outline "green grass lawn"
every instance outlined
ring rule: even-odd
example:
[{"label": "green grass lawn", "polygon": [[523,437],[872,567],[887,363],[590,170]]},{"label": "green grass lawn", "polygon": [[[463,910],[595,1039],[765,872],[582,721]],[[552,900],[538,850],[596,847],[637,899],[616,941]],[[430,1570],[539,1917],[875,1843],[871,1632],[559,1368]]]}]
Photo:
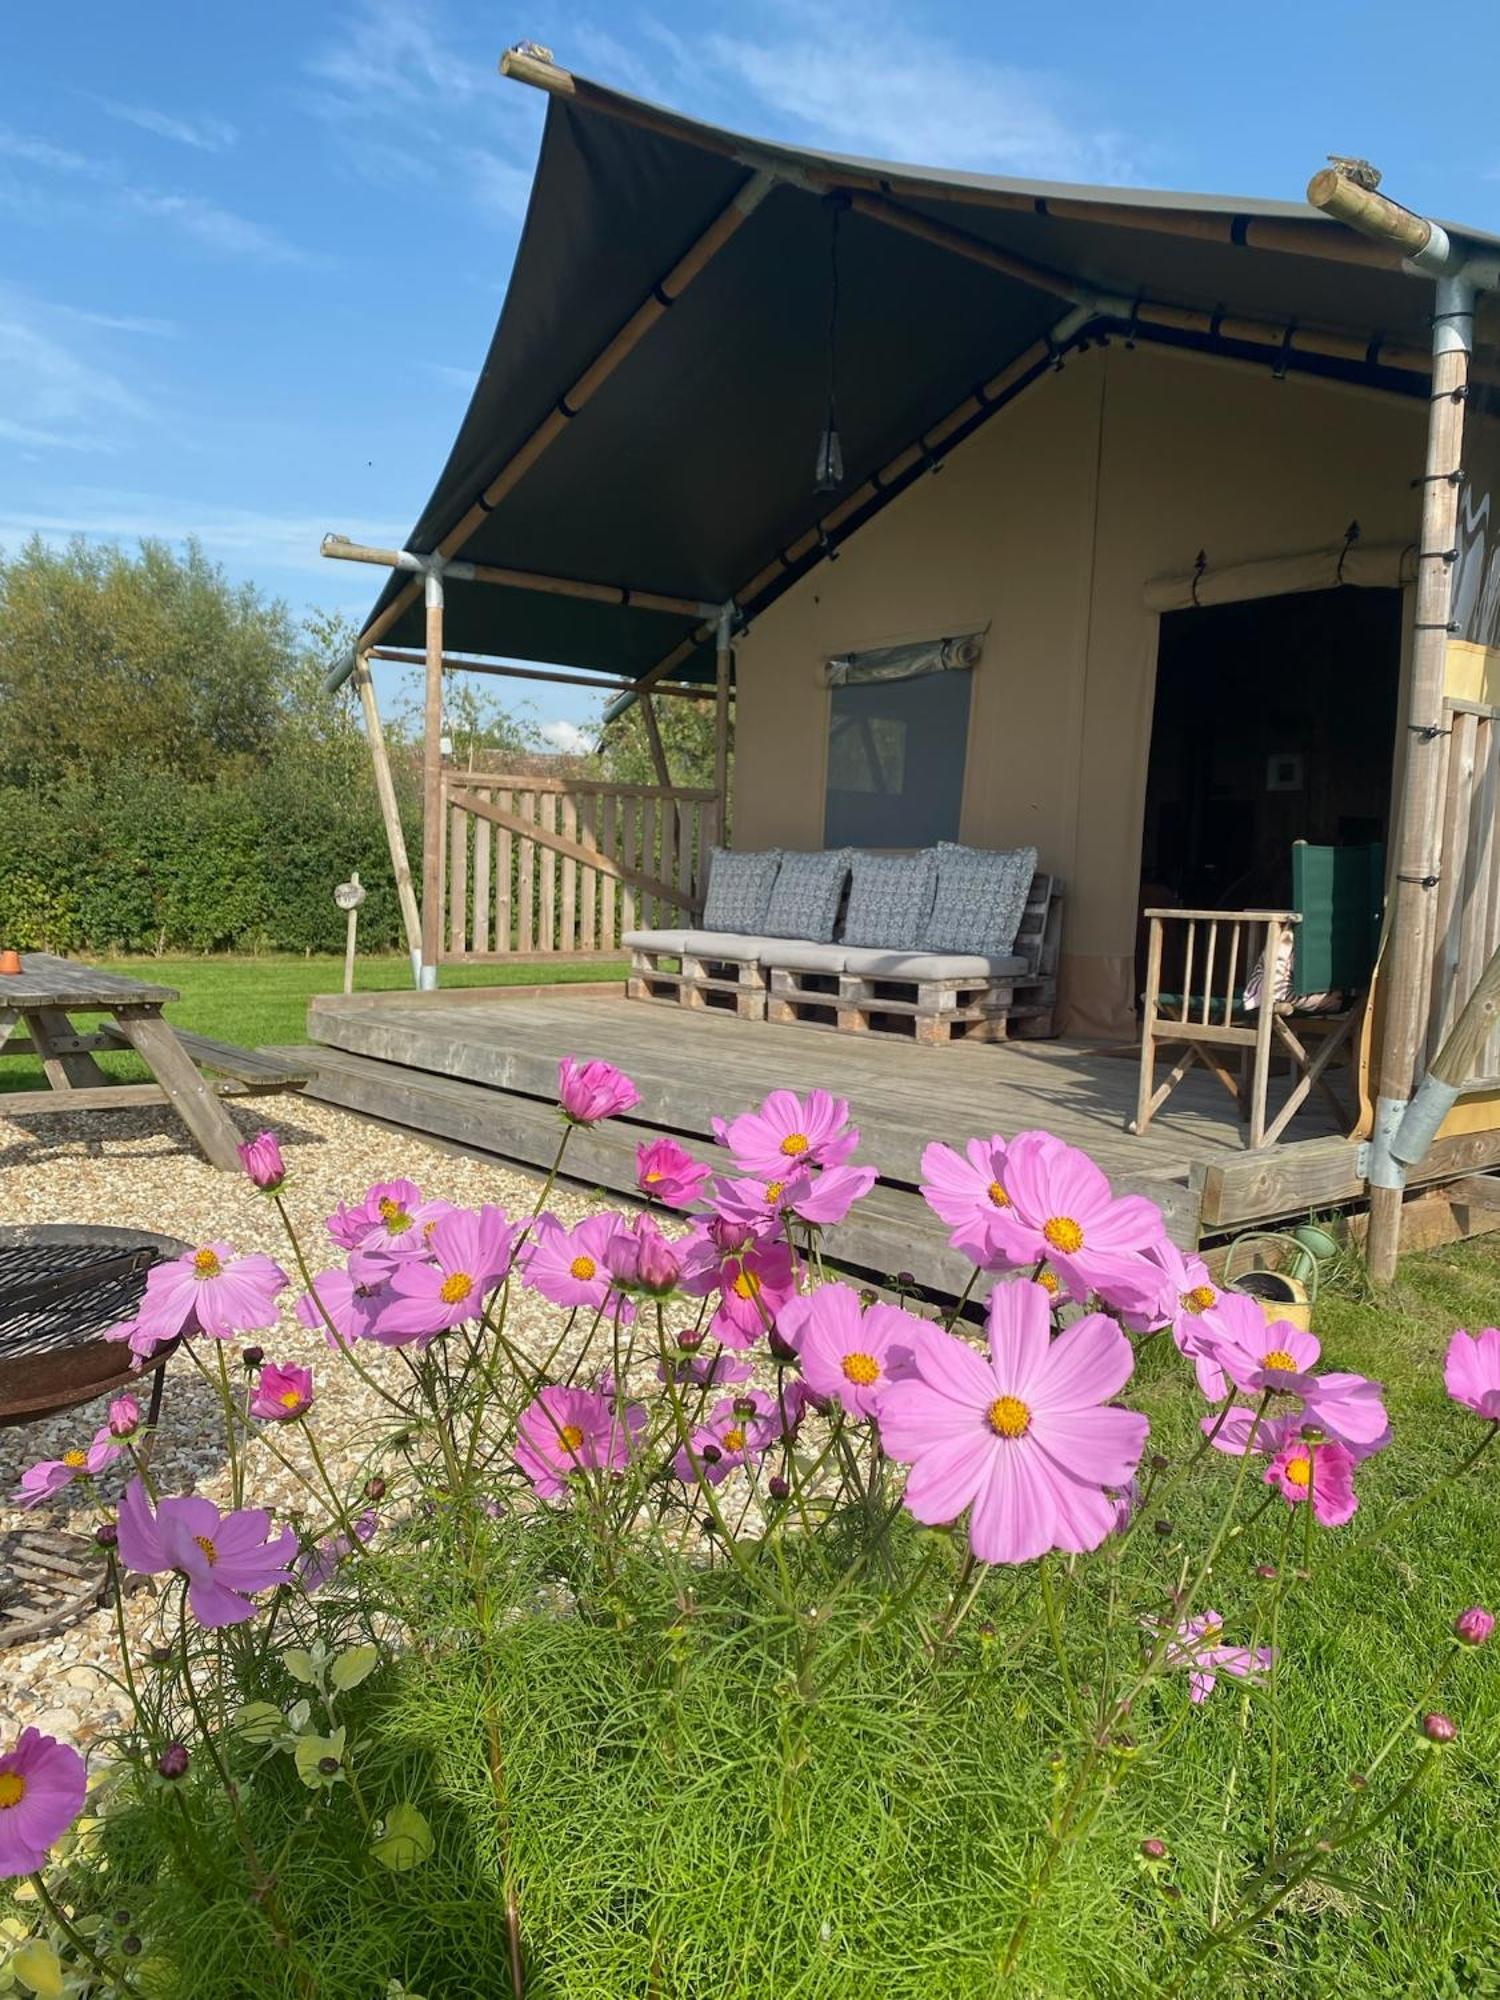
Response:
[{"label": "green grass lawn", "polygon": [[[113,971],[178,989],[183,997],[166,1009],[167,1018],[183,1029],[249,1047],[305,1041],[307,1003],[314,996],[342,991],[343,956],[275,954],[266,956],[156,957],[102,961]],[[443,968],[442,983],[447,988],[623,978],[625,964],[573,964],[563,961],[556,964]],[[406,956],[391,955],[360,959],[355,966],[356,992],[410,989],[412,972]],[[41,1087],[44,1081],[39,1063],[28,1055],[0,1060],[0,1092]],[[99,1063],[109,1076],[128,1081],[145,1080],[146,1069],[132,1052],[101,1054]]]}]

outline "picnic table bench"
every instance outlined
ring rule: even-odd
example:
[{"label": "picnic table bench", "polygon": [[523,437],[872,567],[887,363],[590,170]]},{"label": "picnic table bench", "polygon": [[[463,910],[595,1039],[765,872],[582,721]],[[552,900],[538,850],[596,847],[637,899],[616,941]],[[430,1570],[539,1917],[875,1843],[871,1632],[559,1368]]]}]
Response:
[{"label": "picnic table bench", "polygon": [[[25,953],[20,974],[0,974],[0,1054],[34,1054],[41,1059],[48,1088],[0,1094],[0,1116],[64,1110],[81,1112],[163,1104],[173,1109],[212,1165],[230,1172],[238,1169],[238,1133],[219,1098],[221,1092],[284,1088],[302,1079],[295,1072],[201,1037],[180,1035],[163,1017],[163,1006],[180,998],[176,989],[87,966],[48,953]],[[150,1083],[111,1082],[94,1058],[98,1051],[122,1047],[134,1048],[153,1077]],[[79,1028],[72,1018],[75,1014],[104,1014],[108,1019],[90,1028]],[[220,1082],[210,1082],[201,1072],[198,1064],[226,1073]]]}]

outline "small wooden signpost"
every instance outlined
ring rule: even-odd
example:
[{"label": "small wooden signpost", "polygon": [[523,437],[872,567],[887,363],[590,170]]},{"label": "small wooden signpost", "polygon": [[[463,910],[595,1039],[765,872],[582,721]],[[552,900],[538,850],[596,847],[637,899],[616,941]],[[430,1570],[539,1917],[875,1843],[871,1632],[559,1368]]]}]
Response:
[{"label": "small wooden signpost", "polygon": [[343,990],[345,994],[352,994],[359,907],[365,899],[366,893],[357,871],[352,871],[349,880],[337,886],[334,892],[335,905],[347,912],[347,924]]}]

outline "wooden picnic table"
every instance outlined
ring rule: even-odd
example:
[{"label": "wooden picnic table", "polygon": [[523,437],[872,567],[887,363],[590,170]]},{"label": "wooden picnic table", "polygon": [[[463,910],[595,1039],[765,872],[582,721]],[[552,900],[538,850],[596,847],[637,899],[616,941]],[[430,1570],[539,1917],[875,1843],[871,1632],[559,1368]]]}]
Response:
[{"label": "wooden picnic table", "polygon": [[[42,1111],[90,1111],[162,1104],[173,1108],[212,1165],[227,1171],[238,1170],[238,1134],[213,1085],[204,1078],[176,1031],[163,1019],[163,1005],[180,998],[176,989],[101,970],[46,953],[24,953],[20,974],[0,974],[0,1053],[38,1055],[50,1088],[0,1094],[0,1116]],[[111,1082],[95,1059],[95,1051],[123,1046],[135,1049],[155,1080],[140,1084]],[[92,1029],[79,1029],[72,1015],[102,1013],[110,1018]]]}]

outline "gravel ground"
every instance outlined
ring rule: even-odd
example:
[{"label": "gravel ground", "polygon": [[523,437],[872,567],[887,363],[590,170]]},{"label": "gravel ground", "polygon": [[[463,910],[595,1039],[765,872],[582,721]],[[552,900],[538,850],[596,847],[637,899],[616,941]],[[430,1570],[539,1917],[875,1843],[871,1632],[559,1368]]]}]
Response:
[{"label": "gravel ground", "polygon": [[[275,1210],[242,1179],[210,1169],[167,1115],[152,1111],[34,1116],[7,1122],[0,1098],[0,1213],[8,1224],[68,1221],[136,1226],[197,1242],[219,1238],[292,1264]],[[355,1200],[374,1181],[405,1174],[428,1192],[465,1206],[494,1201],[514,1214],[530,1211],[541,1183],[533,1173],[455,1154],[293,1093],[229,1107],[246,1135],[268,1126],[279,1135],[290,1172],[285,1197],[315,1272],[337,1259],[321,1223],[339,1200]],[[120,1671],[113,1612],[103,1608],[48,1640],[0,1651],[0,1744],[28,1722],[81,1745],[121,1724],[120,1699],[107,1677]],[[230,1502],[219,1405],[191,1363],[180,1353],[170,1364],[153,1469],[167,1494],[196,1490],[223,1507]],[[358,1470],[380,1402],[376,1394],[330,1356],[321,1336],[301,1327],[290,1310],[301,1286],[286,1291],[280,1330],[257,1336],[269,1358],[313,1365],[319,1389],[318,1443],[338,1480]],[[34,1514],[21,1514],[8,1501],[25,1466],[87,1443],[105,1416],[102,1401],[36,1424],[0,1431],[0,1532],[28,1522],[90,1530],[93,1517],[77,1486]],[[256,1489],[246,1500],[277,1509],[307,1504],[307,1494],[289,1472],[257,1453]],[[521,1292],[513,1298],[511,1324],[517,1335],[540,1330],[556,1309]],[[134,1649],[154,1625],[155,1603],[144,1589],[126,1599]],[[565,1188],[556,1190],[549,1206],[570,1224],[603,1203]],[[373,1374],[403,1372],[397,1358],[366,1347]],[[292,1456],[302,1449],[290,1426],[277,1439]],[[122,1482],[115,1467],[104,1479],[114,1491]]]}]

